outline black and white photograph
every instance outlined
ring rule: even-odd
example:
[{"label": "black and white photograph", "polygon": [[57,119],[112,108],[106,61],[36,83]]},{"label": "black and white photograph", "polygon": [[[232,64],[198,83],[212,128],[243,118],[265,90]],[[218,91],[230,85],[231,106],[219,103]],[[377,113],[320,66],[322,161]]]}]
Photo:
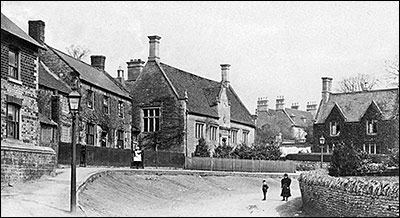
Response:
[{"label": "black and white photograph", "polygon": [[399,217],[399,1],[1,1],[1,217]]}]

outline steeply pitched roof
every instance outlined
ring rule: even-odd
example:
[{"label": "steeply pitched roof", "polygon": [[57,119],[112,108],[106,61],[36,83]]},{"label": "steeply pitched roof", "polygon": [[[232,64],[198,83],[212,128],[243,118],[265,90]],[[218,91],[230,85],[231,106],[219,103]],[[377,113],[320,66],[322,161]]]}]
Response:
[{"label": "steeply pitched roof", "polygon": [[54,74],[48,71],[50,70],[43,64],[45,63],[40,62],[39,67],[39,85],[41,85],[52,89],[57,90],[66,94],[68,94],[71,92],[71,88],[64,82]]},{"label": "steeply pitched roof", "polygon": [[106,76],[107,72],[100,70],[82,61],[76,59],[52,47],[48,46],[51,50],[55,52],[58,56],[72,68],[80,74],[81,79],[98,87],[104,89],[108,90],[110,92],[123,97],[130,98],[129,93],[118,86],[114,80],[110,77],[112,76],[107,75]]},{"label": "steeply pitched roof", "polygon": [[[285,108],[286,113],[287,113],[293,122],[294,125],[300,127],[307,127],[312,125],[313,123],[313,117],[312,113],[305,111],[289,108]],[[293,115],[295,116],[290,116]]]},{"label": "steeply pitched roof", "polygon": [[388,89],[365,91],[361,92],[345,93],[334,93],[330,94],[329,98],[327,103],[322,103],[316,117],[316,123],[324,123],[326,118],[330,113],[335,104],[339,105],[345,117],[347,122],[356,122],[360,120],[360,119],[371,104],[373,100],[382,112],[382,119],[386,120],[394,117],[398,112],[398,88],[391,88],[393,89]]},{"label": "steeply pitched roof", "polygon": [[38,47],[43,48],[45,48],[40,44],[36,41],[36,40],[31,37],[14,23],[2,13],[1,14],[1,29],[13,35],[30,43]]},{"label": "steeply pitched roof", "polygon": [[[163,63],[160,63],[160,66],[170,81],[180,98],[185,97],[185,91],[187,92],[188,100],[188,111],[214,117],[218,117],[218,112],[216,107],[212,107],[215,103],[221,87],[220,83],[212,80],[206,79],[188,72],[183,71]],[[231,121],[254,126],[254,123],[250,113],[241,101],[231,86],[227,91],[228,99],[231,105]]]}]

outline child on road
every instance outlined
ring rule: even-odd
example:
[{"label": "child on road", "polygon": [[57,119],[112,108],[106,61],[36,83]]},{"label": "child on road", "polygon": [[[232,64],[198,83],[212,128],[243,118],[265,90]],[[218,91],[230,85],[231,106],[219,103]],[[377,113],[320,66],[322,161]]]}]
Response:
[{"label": "child on road", "polygon": [[265,201],[266,199],[266,194],[269,187],[267,184],[265,179],[264,178],[262,186],[263,196],[264,198],[261,200]]}]

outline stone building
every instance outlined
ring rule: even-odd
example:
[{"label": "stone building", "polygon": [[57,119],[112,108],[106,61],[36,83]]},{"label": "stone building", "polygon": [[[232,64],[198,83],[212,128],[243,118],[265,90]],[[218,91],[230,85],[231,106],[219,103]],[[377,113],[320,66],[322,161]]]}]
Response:
[{"label": "stone building", "polygon": [[[131,98],[128,91],[124,89],[121,85],[104,70],[106,57],[101,55],[92,55],[90,65],[67,54],[45,43],[45,22],[38,20],[34,21],[29,21],[29,35],[46,48],[39,51],[39,59],[42,67],[52,75],[51,80],[57,80],[70,87],[77,85],[79,93],[82,95],[81,102],[78,140],[77,143],[90,146],[98,146],[112,148],[131,149],[131,107]],[[58,103],[54,104],[57,109],[53,109],[58,124],[58,128],[60,143],[71,143],[71,121],[69,114],[68,102],[63,92],[59,90],[54,94],[54,86],[49,88],[53,91],[52,98],[56,98]],[[42,92],[48,88],[44,82]]]},{"label": "stone building", "polygon": [[294,102],[290,108],[285,108],[285,100],[283,96],[278,96],[276,100],[276,108],[274,109],[269,108],[269,102],[268,98],[264,97],[258,99],[257,104],[256,115],[257,113],[256,124],[257,128],[261,129],[270,128],[272,133],[273,131],[281,133],[282,140],[293,140],[297,142],[306,142],[307,128],[312,128],[314,120],[314,115],[316,110],[316,104],[313,102],[307,102],[307,111],[299,110],[299,104]]},{"label": "stone building", "polygon": [[149,56],[146,64],[140,59],[135,59],[128,62],[128,79],[124,82],[134,97],[133,102],[133,123],[140,131],[139,138],[141,145],[148,149],[175,151],[184,153],[188,156],[192,155],[200,138],[204,138],[211,150],[222,144],[235,146],[241,143],[251,145],[254,140],[254,122],[251,115],[235,92],[229,81],[229,64],[221,64],[221,82],[207,79],[160,62],[159,47],[161,36],[149,36],[150,41]]},{"label": "stone building", "polygon": [[51,174],[54,170],[56,166],[56,154],[52,148],[43,146],[40,142],[40,115],[37,101],[38,95],[38,77],[39,63],[38,59],[39,49],[46,49],[26,33],[4,15],[1,13],[1,183],[24,181],[39,177],[45,174]]},{"label": "stone building", "polygon": [[399,147],[399,89],[397,88],[375,90],[346,93],[332,93],[331,89],[332,85],[332,78],[322,77],[322,97],[314,126],[314,141],[316,145],[322,135],[325,139],[325,147],[324,152],[332,152],[335,145],[342,142],[347,143],[353,143],[359,148],[371,154],[378,154],[388,152],[388,148]]}]

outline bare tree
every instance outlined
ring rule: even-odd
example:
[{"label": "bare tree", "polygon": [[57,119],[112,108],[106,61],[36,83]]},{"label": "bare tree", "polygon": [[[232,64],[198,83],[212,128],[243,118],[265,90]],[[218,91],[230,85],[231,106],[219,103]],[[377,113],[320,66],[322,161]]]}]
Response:
[{"label": "bare tree", "polygon": [[386,79],[389,84],[398,86],[399,84],[399,56],[397,55],[393,60],[389,61],[385,61],[386,69]]},{"label": "bare tree", "polygon": [[66,47],[67,52],[73,57],[79,60],[83,60],[81,59],[85,57],[90,53],[90,50],[87,48],[77,45],[78,46],[72,45],[68,46],[70,47]]},{"label": "bare tree", "polygon": [[359,74],[355,76],[346,77],[341,80],[338,82],[339,86],[338,85],[337,91],[346,93],[351,92],[362,91],[371,90],[379,83],[378,79],[369,74]]}]

